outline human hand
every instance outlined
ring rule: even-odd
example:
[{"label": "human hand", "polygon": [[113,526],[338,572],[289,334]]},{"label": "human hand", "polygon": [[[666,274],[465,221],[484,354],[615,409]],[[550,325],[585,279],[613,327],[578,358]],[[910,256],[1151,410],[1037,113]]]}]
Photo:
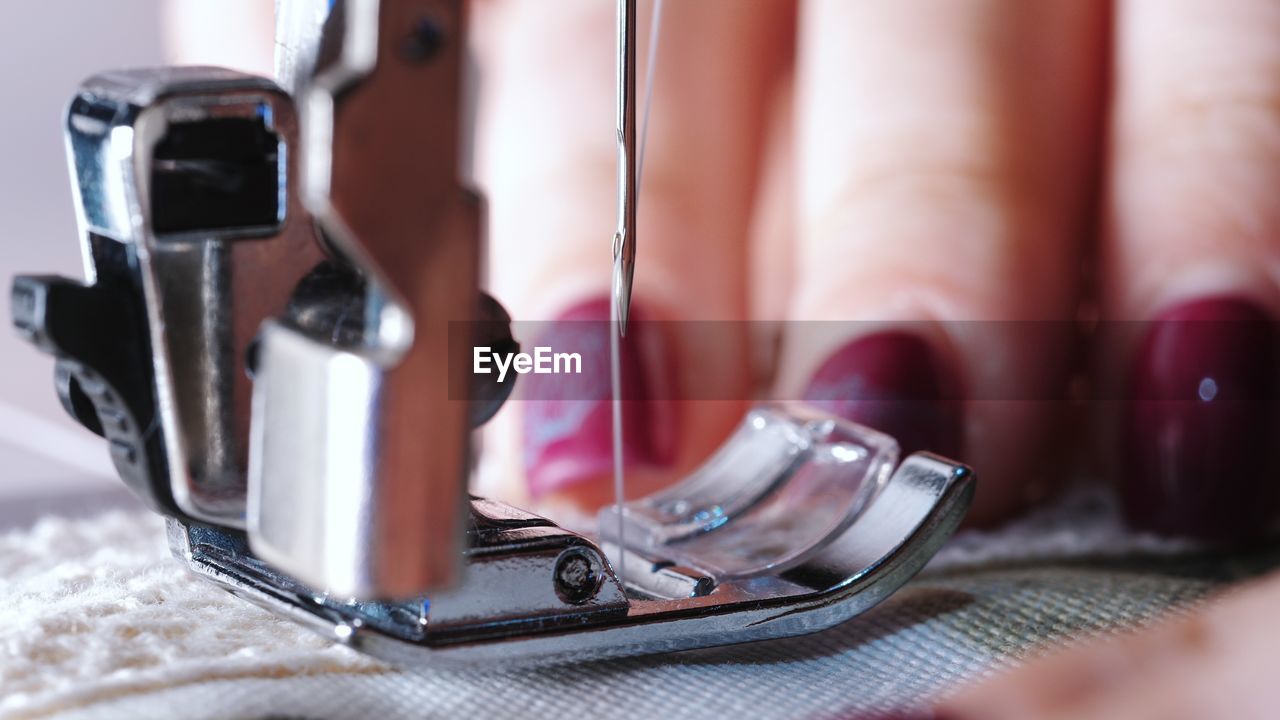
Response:
[{"label": "human hand", "polygon": [[[670,3],[658,66],[635,295],[640,318],[725,321],[713,336],[651,337],[632,353],[638,376],[673,399],[715,396],[719,401],[628,403],[629,454],[636,491],[669,481],[705,457],[739,417],[757,376],[773,376],[777,397],[809,397],[899,437],[907,447],[953,453],[979,470],[982,481],[972,519],[991,522],[1042,494],[1075,430],[1065,399],[1073,361],[1083,353],[1073,322],[1082,314],[1112,321],[1164,319],[1142,336],[1097,344],[1093,377],[1098,396],[1092,461],[1116,469],[1129,516],[1139,528],[1217,538],[1256,535],[1275,518],[1280,492],[1268,446],[1277,436],[1276,325],[1280,206],[1270,198],[1280,176],[1279,8],[1267,0],[1095,0],[851,3],[840,0],[758,0],[747,9],[733,0]],[[603,317],[614,200],[612,4],[596,0],[562,0],[551,13],[537,0],[476,0],[472,13],[481,87],[478,175],[491,201],[494,289],[518,318]],[[596,410],[565,437],[509,448],[507,474],[530,482],[510,492],[600,500],[607,457],[607,413]],[[169,22],[179,60],[217,60],[269,73],[270,14],[261,3],[234,0],[212,12],[201,2],[174,2]],[[754,370],[747,319],[784,320],[777,365]],[[533,403],[514,403],[506,414],[520,427]]]},{"label": "human hand", "polygon": [[[702,459],[742,415],[742,403],[697,401],[696,397],[749,398],[755,378],[747,319],[785,320],[774,377],[774,396],[823,400],[849,417],[891,432],[907,447],[953,454],[978,469],[981,482],[971,519],[989,523],[1044,495],[1076,433],[1091,435],[1091,463],[1115,469],[1130,520],[1138,528],[1221,539],[1257,535],[1276,517],[1276,461],[1262,451],[1277,435],[1276,325],[1280,205],[1271,198],[1280,180],[1280,7],[1267,0],[1106,0],[895,2],[706,0],[668,3],[657,74],[641,210],[636,305],[639,318],[724,321],[712,339],[693,333],[649,333],[629,356],[637,386],[671,388],[659,403],[627,403],[628,478],[632,495],[669,481]],[[481,73],[479,174],[491,203],[493,286],[518,319],[605,319],[614,194],[612,3],[564,0],[552,12],[539,0],[483,0],[474,5]],[[564,429],[537,402],[513,403],[506,414],[521,441],[503,475],[528,478],[527,494],[597,504],[609,499],[608,409],[605,396]],[[1100,401],[1085,425],[1066,401],[1073,368],[1087,351],[1074,332],[1082,314],[1123,329],[1126,321],[1225,321],[1144,325],[1097,343],[1091,370]]]},{"label": "human hand", "polygon": [[[1280,169],[1280,6],[1266,0],[953,0],[945,3],[758,0],[668,3],[643,200],[636,313],[656,318],[728,321],[712,342],[689,336],[649,338],[633,359],[677,398],[713,384],[739,401],[653,403],[661,418],[634,402],[628,419],[633,490],[660,485],[701,460],[739,418],[754,381],[746,319],[787,320],[775,376],[780,397],[812,396],[814,387],[869,386],[877,399],[824,396],[849,416],[908,439],[908,447],[951,451],[978,469],[982,480],[973,518],[989,523],[1044,492],[1046,459],[1072,436],[1064,402],[1082,307],[1106,321],[1212,320],[1153,324],[1128,342],[1102,343],[1093,372],[1117,424],[1097,423],[1095,462],[1115,467],[1129,517],[1138,528],[1218,539],[1256,536],[1275,519],[1277,397],[1275,326]],[[599,1],[478,0],[473,7],[482,87],[479,177],[491,201],[494,288],[519,319],[604,318],[614,197],[612,5]],[[958,696],[943,707],[957,717],[1269,717],[1275,702],[1261,673],[1271,665],[1266,632],[1280,579],[1240,591],[1193,618],[1141,635],[1069,652]],[[608,498],[608,412],[596,407],[569,437],[531,445],[522,429],[535,404],[509,406],[511,476],[531,480],[512,492],[589,504]],[[869,335],[802,333],[806,321],[851,321],[845,328],[886,330]]]},{"label": "human hand", "polygon": [[1274,612],[1280,601],[1280,577],[1276,576],[1237,589],[1190,615],[1170,619],[1142,631],[1107,637],[1057,652],[961,692],[943,703],[934,720],[1028,720],[1149,720],[1197,719],[1270,720],[1280,703],[1280,689],[1271,678],[1276,659],[1274,638],[1280,630]]}]

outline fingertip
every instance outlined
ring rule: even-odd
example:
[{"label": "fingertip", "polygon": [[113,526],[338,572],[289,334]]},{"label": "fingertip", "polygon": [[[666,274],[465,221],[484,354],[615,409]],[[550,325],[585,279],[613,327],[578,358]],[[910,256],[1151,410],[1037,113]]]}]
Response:
[{"label": "fingertip", "polygon": [[929,451],[956,458],[961,454],[961,420],[954,373],[938,356],[928,342],[916,334],[901,330],[886,330],[852,340],[829,356],[815,371],[804,392],[803,399],[849,420],[875,428],[897,439],[903,456],[920,451]]},{"label": "fingertip", "polygon": [[[615,325],[611,318],[608,298],[594,298],[571,306],[552,322],[539,325],[532,347],[545,349],[549,353],[570,353],[580,358],[580,372],[530,374],[522,390],[523,424],[522,440],[529,496],[536,500],[552,495],[582,500],[584,505],[594,503],[602,496],[601,487],[611,487],[615,447],[615,400],[612,370]],[[669,417],[673,367],[668,345],[660,327],[649,322],[645,310],[637,303],[630,333],[617,341],[621,383],[617,409],[622,428],[617,439],[625,468],[661,469],[671,464],[679,428],[675,419]]]},{"label": "fingertip", "polygon": [[172,62],[183,65],[210,65],[228,68],[266,77],[272,76],[274,64],[274,3],[257,0],[219,0],[213,3],[202,0],[175,0],[161,4],[167,52]]},{"label": "fingertip", "polygon": [[1271,314],[1251,300],[1230,295],[1188,300],[1162,311],[1147,327],[1143,339],[1132,355],[1121,435],[1119,482],[1126,519],[1137,529],[1218,541],[1237,541],[1259,536],[1269,530],[1280,515],[1280,486],[1273,482],[1280,469],[1273,453],[1262,451],[1280,438],[1280,327]]},{"label": "fingertip", "polygon": [[[662,320],[642,298],[637,300],[628,334],[618,342],[621,365],[620,446],[627,499],[642,497],[671,484],[705,460],[740,420],[749,396],[744,372],[734,370],[734,362],[744,360],[741,322]],[[516,401],[521,415],[521,449],[527,493],[535,502],[571,506],[587,513],[614,501],[614,397],[610,373],[612,324],[608,299],[596,298],[573,305],[552,322],[525,324],[537,335],[531,346],[546,348],[548,352],[574,352],[582,356],[582,374],[534,374],[525,377]]]}]

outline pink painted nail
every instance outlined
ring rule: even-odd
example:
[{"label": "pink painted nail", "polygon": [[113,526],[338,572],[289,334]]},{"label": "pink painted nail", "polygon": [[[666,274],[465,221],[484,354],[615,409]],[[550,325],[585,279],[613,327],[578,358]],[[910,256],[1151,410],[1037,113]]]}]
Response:
[{"label": "pink painted nail", "polygon": [[1134,360],[1123,434],[1121,495],[1129,524],[1144,530],[1223,541],[1245,540],[1268,532],[1280,514],[1280,495],[1275,480],[1280,464],[1268,449],[1280,433],[1280,383],[1275,372],[1280,355],[1280,326],[1267,311],[1251,301],[1234,297],[1211,297],[1170,308],[1152,323]]},{"label": "pink painted nail", "polygon": [[944,367],[926,341],[908,332],[888,331],[856,339],[835,352],[815,373],[803,399],[849,420],[877,429],[897,438],[904,455],[923,449],[954,457],[960,450],[961,429],[958,404],[948,391],[952,385]]},{"label": "pink painted nail", "polygon": [[[572,307],[539,336],[534,345],[582,355],[581,374],[534,374],[524,378],[523,446],[528,488],[534,499],[552,493],[581,488],[581,484],[611,476],[613,469],[612,412],[609,356],[609,300],[597,299]],[[644,323],[643,312],[633,306],[627,334],[620,344],[623,393],[623,459],[626,466],[662,466],[670,463],[674,436],[672,424],[666,420],[665,403],[657,399],[670,374],[657,329]]]}]

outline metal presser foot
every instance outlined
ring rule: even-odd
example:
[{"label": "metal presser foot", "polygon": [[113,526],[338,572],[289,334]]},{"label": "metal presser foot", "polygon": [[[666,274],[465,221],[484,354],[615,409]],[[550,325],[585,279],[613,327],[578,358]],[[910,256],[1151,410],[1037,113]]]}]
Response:
[{"label": "metal presser foot", "polygon": [[[517,348],[505,309],[479,290],[482,201],[458,180],[465,62],[463,0],[335,0],[280,0],[283,90],[272,81],[208,67],[104,73],[85,82],[70,105],[66,128],[85,263],[85,279],[21,276],[13,283],[13,322],[24,336],[55,358],[55,388],[71,416],[105,440],[122,479],[168,521],[171,547],[193,570],[245,598],[373,655],[403,664],[567,660],[670,651],[810,633],[854,617],[888,596],[920,569],[957,526],[972,497],[974,480],[968,468],[927,453],[900,459],[894,439],[799,404],[760,405],[706,465],[666,491],[601,512],[598,534],[573,533],[529,512],[467,495],[472,430],[495,412],[511,389],[468,375],[473,347]],[[450,389],[471,388],[463,402]]]},{"label": "metal presser foot", "polygon": [[[462,583],[451,590],[401,602],[362,602],[313,590],[254,558],[242,533],[169,521],[171,549],[196,571],[244,598],[364,652],[404,666],[449,663],[520,664],[667,652],[813,633],[853,618],[893,593],[926,563],[961,521],[975,485],[969,469],[928,453],[912,455],[895,468],[896,444],[886,436],[797,405],[766,405],[752,411],[732,439],[704,467],[676,486],[621,508],[626,546],[619,546],[607,531],[618,526],[615,507],[601,511],[602,538],[571,533],[536,515],[496,502],[472,498]],[[625,553],[625,578],[614,570]]]}]

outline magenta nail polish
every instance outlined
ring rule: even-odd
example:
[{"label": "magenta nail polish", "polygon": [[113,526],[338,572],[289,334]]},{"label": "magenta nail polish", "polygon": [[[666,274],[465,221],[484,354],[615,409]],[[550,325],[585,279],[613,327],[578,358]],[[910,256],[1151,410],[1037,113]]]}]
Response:
[{"label": "magenta nail polish", "polygon": [[805,392],[803,399],[845,418],[890,434],[897,439],[904,455],[921,450],[927,450],[954,457],[960,453],[960,410],[955,399],[953,380],[929,344],[919,336],[906,332],[889,331],[855,339],[830,356],[816,371]]},{"label": "magenta nail polish", "polygon": [[1126,517],[1134,527],[1161,533],[1227,541],[1259,535],[1273,523],[1280,509],[1280,468],[1275,451],[1280,434],[1280,359],[1277,325],[1270,315],[1251,301],[1226,297],[1184,303],[1164,313],[1148,327],[1134,357],[1122,423],[1119,482]]},{"label": "magenta nail polish", "polygon": [[[573,375],[553,374],[525,376],[522,441],[529,493],[536,498],[612,474],[613,466],[609,301],[599,298],[571,308],[543,331],[534,344],[582,355],[582,374]],[[645,322],[642,308],[633,307],[628,332],[620,347],[623,393],[623,459],[626,466],[661,466],[669,462],[674,441],[674,429],[668,419],[667,403],[649,399],[664,394],[669,371],[658,330]]]}]

